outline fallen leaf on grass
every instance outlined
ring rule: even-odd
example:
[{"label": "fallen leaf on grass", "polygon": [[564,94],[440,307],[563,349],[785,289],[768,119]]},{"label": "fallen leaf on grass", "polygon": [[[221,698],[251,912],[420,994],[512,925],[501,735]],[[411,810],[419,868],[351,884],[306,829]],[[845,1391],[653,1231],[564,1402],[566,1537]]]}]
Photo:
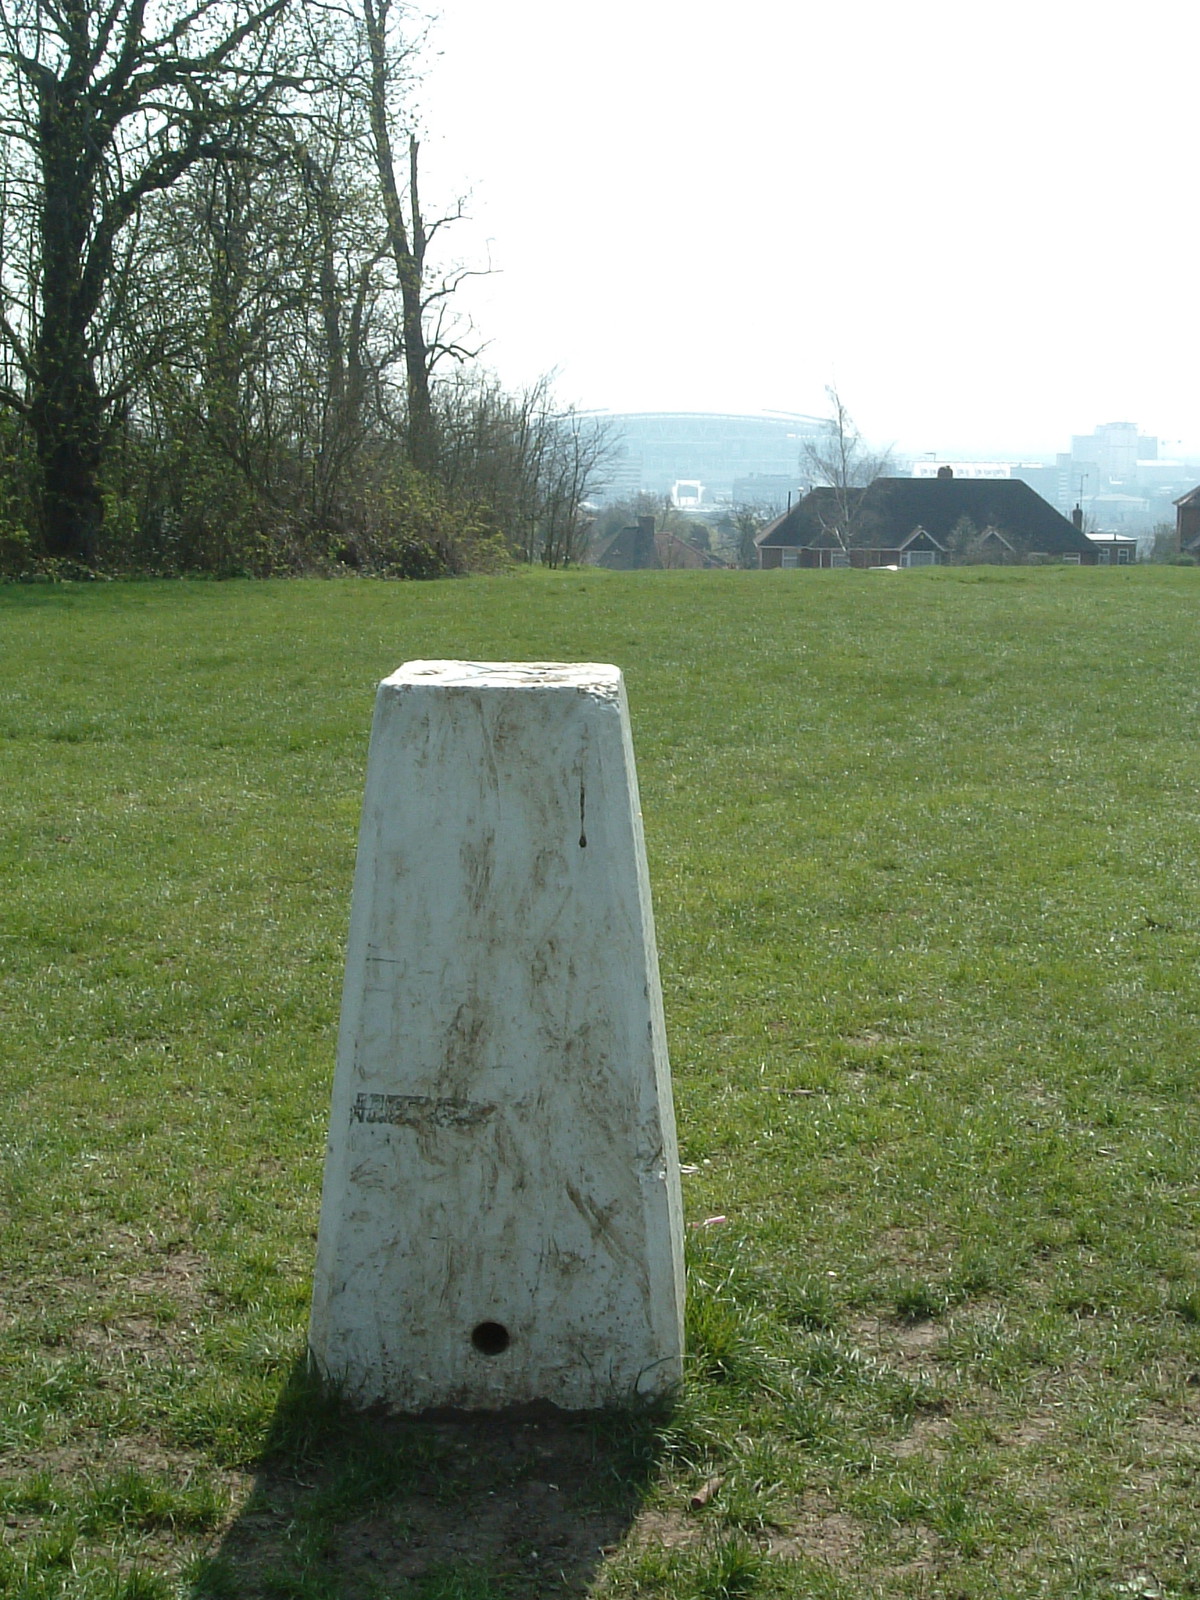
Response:
[{"label": "fallen leaf on grass", "polygon": [[714,1498],[724,1481],[723,1476],[711,1476],[689,1499],[689,1509],[698,1510],[706,1505]]}]

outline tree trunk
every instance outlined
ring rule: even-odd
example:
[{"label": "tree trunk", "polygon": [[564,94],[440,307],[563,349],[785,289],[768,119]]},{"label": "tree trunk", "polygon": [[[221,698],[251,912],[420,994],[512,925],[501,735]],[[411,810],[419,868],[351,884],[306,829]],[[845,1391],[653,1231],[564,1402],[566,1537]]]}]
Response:
[{"label": "tree trunk", "polygon": [[430,359],[424,329],[425,255],[428,241],[420,209],[418,185],[418,142],[409,137],[408,225],[400,195],[388,117],[388,99],[396,64],[389,52],[388,18],[392,0],[362,0],[370,69],[368,111],[373,149],[385,219],[388,246],[394,262],[401,291],[406,382],[408,451],[411,464],[424,473],[433,473],[438,463],[438,438],[430,391],[429,369]]},{"label": "tree trunk", "polygon": [[37,386],[31,398],[29,416],[38,466],[41,536],[48,555],[92,564],[96,559],[104,512],[99,479],[103,448],[103,421],[100,402],[89,359],[75,330],[57,327],[51,297],[44,299],[47,322],[37,343]]},{"label": "tree trunk", "polygon": [[410,248],[406,257],[397,257],[402,299],[407,388],[409,448],[410,458],[419,471],[430,473],[437,467],[438,445],[429,378],[430,359],[424,329],[424,291],[426,239],[419,201],[418,178],[418,144],[415,138],[409,137],[409,211],[411,227]]},{"label": "tree trunk", "polygon": [[40,97],[38,139],[43,188],[40,247],[41,285],[40,317],[33,348],[35,378],[28,411],[38,466],[41,533],[48,555],[90,563],[94,561],[103,522],[103,500],[99,483],[104,427],[102,406],[88,345],[88,328],[96,307],[81,270],[94,205],[94,172],[89,159],[85,108],[58,84],[45,84]]}]

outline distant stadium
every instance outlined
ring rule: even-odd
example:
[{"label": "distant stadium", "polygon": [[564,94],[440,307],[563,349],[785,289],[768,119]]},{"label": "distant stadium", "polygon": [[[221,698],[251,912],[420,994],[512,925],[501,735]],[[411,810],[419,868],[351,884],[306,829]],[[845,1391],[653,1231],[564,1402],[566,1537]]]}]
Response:
[{"label": "distant stadium", "polygon": [[612,433],[614,449],[603,488],[603,498],[612,501],[640,493],[670,494],[677,483],[684,481],[702,483],[704,503],[767,501],[800,487],[805,479],[805,445],[820,435],[826,426],[823,419],[802,414],[772,413],[749,415],[693,412],[653,413],[599,413],[598,417]]}]

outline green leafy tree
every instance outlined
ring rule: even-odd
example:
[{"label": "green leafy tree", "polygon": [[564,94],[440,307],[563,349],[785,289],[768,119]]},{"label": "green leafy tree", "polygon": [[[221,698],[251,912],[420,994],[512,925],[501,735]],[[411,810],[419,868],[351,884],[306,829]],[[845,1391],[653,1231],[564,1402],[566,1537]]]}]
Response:
[{"label": "green leafy tree", "polygon": [[141,374],[122,365],[121,322],[135,278],[138,221],[149,198],[169,190],[198,162],[234,147],[248,125],[271,105],[288,74],[277,31],[289,0],[197,0],[183,7],[154,7],[145,0],[7,0],[0,8],[0,130],[8,150],[4,199],[5,232],[24,275],[7,279],[0,328],[20,384],[10,383],[2,397],[24,416],[34,441],[41,536],[51,556],[92,561],[104,518],[101,466],[108,435]]}]

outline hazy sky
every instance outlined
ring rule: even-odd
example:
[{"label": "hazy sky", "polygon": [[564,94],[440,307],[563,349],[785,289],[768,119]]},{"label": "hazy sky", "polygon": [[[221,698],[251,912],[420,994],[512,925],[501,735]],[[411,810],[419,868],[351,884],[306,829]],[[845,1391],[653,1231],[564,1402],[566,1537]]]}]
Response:
[{"label": "hazy sky", "polygon": [[431,35],[432,66],[420,94],[426,125],[427,189],[469,193],[471,221],[453,230],[456,255],[497,270],[471,285],[465,301],[489,346],[485,359],[512,385],[557,367],[559,395],[589,408],[824,411],[824,386],[835,382],[866,435],[916,452],[1053,451],[1100,422],[1122,419],[1200,452],[1194,337],[1200,298],[1194,198],[1200,155],[1193,94],[1200,12],[1193,0],[1008,0],[1002,7],[955,0],[790,4],[785,0],[447,0]]}]

